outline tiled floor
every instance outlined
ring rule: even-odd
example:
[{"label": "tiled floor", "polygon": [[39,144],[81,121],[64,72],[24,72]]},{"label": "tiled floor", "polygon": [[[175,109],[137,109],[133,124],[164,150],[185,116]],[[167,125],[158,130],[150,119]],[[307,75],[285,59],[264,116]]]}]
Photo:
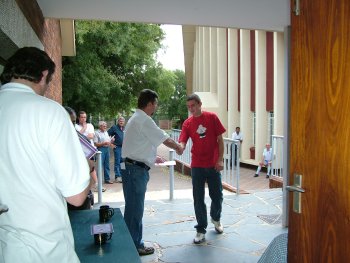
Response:
[{"label": "tiled floor", "polygon": [[[257,178],[253,178],[254,170],[241,168],[241,188],[245,187],[249,194],[237,195],[225,190],[222,217],[222,222],[224,226],[224,233],[220,235],[216,233],[211,222],[208,226],[205,243],[200,245],[194,245],[192,241],[195,235],[195,229],[193,228],[196,223],[194,215],[190,177],[175,174],[175,188],[173,200],[169,200],[169,171],[165,168],[152,168],[150,175],[150,179],[146,196],[144,218],[144,239],[147,244],[153,245],[156,249],[156,254],[142,257],[142,263],[161,262],[179,262],[183,263],[210,262],[233,262],[237,263],[244,262],[257,262],[264,251],[273,238],[282,233],[287,232],[287,229],[282,227],[280,221],[282,206],[282,189],[268,189],[268,181],[263,173]],[[119,208],[123,211],[124,205],[122,190],[122,184],[106,185],[107,190],[103,195],[103,202]],[[209,211],[210,199],[207,195],[206,203]]]}]

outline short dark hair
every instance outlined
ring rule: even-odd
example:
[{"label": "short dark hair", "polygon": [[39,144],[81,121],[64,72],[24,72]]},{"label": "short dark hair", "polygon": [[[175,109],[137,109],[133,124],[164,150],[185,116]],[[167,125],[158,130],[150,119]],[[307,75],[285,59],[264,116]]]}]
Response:
[{"label": "short dark hair", "polygon": [[186,101],[194,100],[195,101],[198,103],[201,103],[201,101],[200,97],[196,94],[192,94],[188,96]]},{"label": "short dark hair", "polygon": [[158,99],[158,95],[155,91],[148,89],[143,89],[140,93],[140,94],[138,98],[138,103],[137,105],[139,109],[144,109],[147,105],[149,102],[153,103]]},{"label": "short dark hair", "polygon": [[76,115],[76,114],[75,110],[68,106],[64,106],[64,107],[68,113],[70,115],[74,115],[72,114]]},{"label": "short dark hair", "polygon": [[78,113],[78,117],[80,117],[80,115],[85,114],[87,113],[84,111],[79,111]]},{"label": "short dark hair", "polygon": [[42,72],[48,69],[47,84],[52,78],[52,76],[55,70],[55,63],[51,59],[46,52],[39,49],[35,47],[24,47],[17,50],[8,60],[0,77],[1,84],[5,84],[11,82],[11,78],[20,79],[25,79],[34,83],[39,83],[42,78]]},{"label": "short dark hair", "polygon": [[76,119],[72,120],[73,124],[76,124],[76,120],[77,122],[76,117],[77,119],[76,113],[74,109],[68,106],[64,106],[65,109],[71,118],[72,116]]}]

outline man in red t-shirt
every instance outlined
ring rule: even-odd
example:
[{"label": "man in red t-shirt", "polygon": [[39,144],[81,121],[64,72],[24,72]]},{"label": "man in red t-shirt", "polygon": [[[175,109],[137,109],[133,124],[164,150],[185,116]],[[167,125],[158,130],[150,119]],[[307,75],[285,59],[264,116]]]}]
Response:
[{"label": "man in red t-shirt", "polygon": [[211,112],[201,111],[202,103],[200,97],[196,94],[192,94],[187,99],[187,107],[192,116],[191,116],[183,123],[179,141],[184,150],[189,137],[192,139],[193,145],[191,150],[192,156],[191,167],[191,171],[193,190],[194,206],[197,222],[196,228],[197,232],[193,243],[198,244],[204,242],[206,230],[208,224],[207,215],[207,211],[205,201],[205,182],[207,182],[209,190],[209,194],[212,200],[210,212],[211,220],[215,227],[215,229],[219,234],[223,233],[223,227],[220,221],[223,200],[221,176],[220,172],[223,168],[223,158],[224,146],[222,134],[226,131],[216,114]]}]

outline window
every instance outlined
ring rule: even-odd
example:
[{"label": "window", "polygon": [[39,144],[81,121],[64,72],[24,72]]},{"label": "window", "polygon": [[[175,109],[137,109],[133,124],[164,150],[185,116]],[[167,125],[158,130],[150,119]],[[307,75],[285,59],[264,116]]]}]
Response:
[{"label": "window", "polygon": [[268,117],[268,136],[267,140],[272,146],[272,136],[274,132],[274,114],[273,112],[269,112]]},{"label": "window", "polygon": [[253,112],[253,125],[252,123],[253,130],[252,135],[253,133],[253,141],[252,139],[253,143],[253,146],[257,145],[256,144],[256,114],[257,113]]}]

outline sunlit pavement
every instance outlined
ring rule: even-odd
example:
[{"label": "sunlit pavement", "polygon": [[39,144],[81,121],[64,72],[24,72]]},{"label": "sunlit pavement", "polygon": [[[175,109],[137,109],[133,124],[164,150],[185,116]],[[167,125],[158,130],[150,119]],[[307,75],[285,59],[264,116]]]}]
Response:
[{"label": "sunlit pavement", "polygon": [[[190,263],[201,262],[257,262],[264,251],[273,238],[282,233],[287,232],[287,229],[281,226],[282,194],[281,189],[261,189],[245,194],[238,195],[225,190],[221,223],[224,225],[224,234],[216,234],[212,223],[207,226],[206,242],[200,245],[193,244],[193,239],[196,233],[194,227],[196,223],[194,215],[192,196],[192,188],[190,178],[179,174],[175,174],[175,190],[173,194],[173,200],[169,200],[169,172],[167,168],[156,168],[150,169],[150,179],[146,196],[144,218],[144,240],[146,244],[154,246],[156,250],[155,254],[141,257],[142,263],[155,262],[186,262]],[[102,197],[102,202],[121,209],[123,213],[124,203],[121,183],[116,183],[112,185],[105,185],[107,190]],[[208,213],[210,209],[210,199],[206,190],[206,200]],[[254,179],[251,175],[255,171],[248,171],[250,178]],[[97,202],[97,194],[94,198]],[[99,204],[94,207],[98,208]],[[210,218],[208,214],[208,222]]]}]

